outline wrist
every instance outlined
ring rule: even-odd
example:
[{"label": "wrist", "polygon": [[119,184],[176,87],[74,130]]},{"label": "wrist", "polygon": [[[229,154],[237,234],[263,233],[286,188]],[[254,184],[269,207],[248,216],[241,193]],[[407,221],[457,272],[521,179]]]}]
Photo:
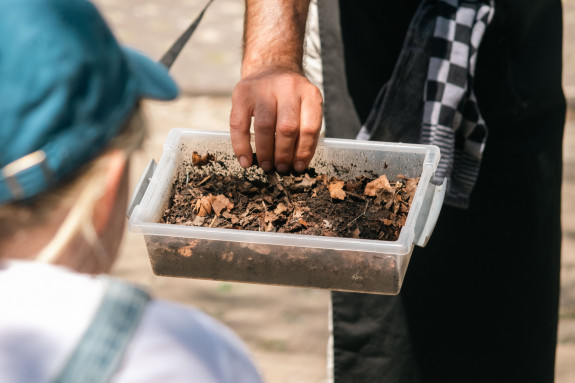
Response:
[{"label": "wrist", "polygon": [[258,73],[277,71],[285,71],[303,74],[303,42],[298,38],[288,38],[287,37],[274,39],[275,41],[252,39],[246,42],[242,63],[241,74],[242,78],[248,77]]},{"label": "wrist", "polygon": [[241,79],[262,75],[276,73],[294,73],[299,75],[303,75],[303,71],[302,64],[289,59],[283,60],[258,57],[254,59],[244,59],[242,63],[241,74]]}]

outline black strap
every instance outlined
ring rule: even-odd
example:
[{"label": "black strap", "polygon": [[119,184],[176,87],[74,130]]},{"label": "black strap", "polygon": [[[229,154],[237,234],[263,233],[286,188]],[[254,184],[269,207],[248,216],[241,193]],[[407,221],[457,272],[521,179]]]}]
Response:
[{"label": "black strap", "polygon": [[172,65],[178,56],[189,39],[195,31],[208,7],[214,0],[209,0],[201,12],[188,28],[173,44],[160,60],[160,62],[169,69],[170,69]]}]

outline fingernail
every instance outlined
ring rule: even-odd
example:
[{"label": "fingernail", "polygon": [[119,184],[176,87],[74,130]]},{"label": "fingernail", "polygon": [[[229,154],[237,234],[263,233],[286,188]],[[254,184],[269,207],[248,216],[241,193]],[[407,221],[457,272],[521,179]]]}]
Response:
[{"label": "fingernail", "polygon": [[287,173],[289,170],[289,166],[285,164],[278,164],[277,167],[277,171],[280,173]]},{"label": "fingernail", "polygon": [[271,171],[273,167],[272,163],[269,161],[263,161],[260,166],[265,171]]},{"label": "fingernail", "polygon": [[294,164],[294,169],[299,172],[303,172],[306,168],[306,166],[304,162],[300,161],[296,161]]},{"label": "fingernail", "polygon": [[239,161],[242,168],[248,168],[250,165],[249,161],[246,156],[241,156],[240,158],[239,156]]}]

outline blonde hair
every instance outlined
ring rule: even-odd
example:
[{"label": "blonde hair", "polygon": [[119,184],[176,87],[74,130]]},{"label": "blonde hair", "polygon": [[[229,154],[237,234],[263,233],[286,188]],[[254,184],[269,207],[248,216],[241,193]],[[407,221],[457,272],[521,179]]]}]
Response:
[{"label": "blonde hair", "polygon": [[19,230],[41,226],[49,220],[54,212],[66,207],[69,212],[52,240],[38,255],[37,260],[43,262],[53,262],[77,233],[81,232],[84,237],[90,244],[100,248],[99,255],[106,256],[103,248],[99,241],[92,223],[92,216],[96,202],[102,194],[103,179],[106,175],[104,171],[107,159],[105,155],[109,150],[121,149],[128,159],[133,152],[140,148],[147,134],[146,124],[138,104],[119,134],[111,140],[104,153],[82,167],[65,181],[58,185],[29,200],[13,202],[0,207],[0,243],[7,240]]}]

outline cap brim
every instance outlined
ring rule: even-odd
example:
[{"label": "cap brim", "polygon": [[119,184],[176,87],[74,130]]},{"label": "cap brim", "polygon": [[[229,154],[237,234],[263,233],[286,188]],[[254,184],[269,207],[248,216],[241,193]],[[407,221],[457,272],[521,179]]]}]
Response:
[{"label": "cap brim", "polygon": [[144,55],[129,47],[122,47],[129,65],[133,73],[139,84],[141,97],[146,98],[160,100],[173,100],[178,96],[179,90],[177,85],[170,75],[166,67],[161,64],[150,59]]}]

